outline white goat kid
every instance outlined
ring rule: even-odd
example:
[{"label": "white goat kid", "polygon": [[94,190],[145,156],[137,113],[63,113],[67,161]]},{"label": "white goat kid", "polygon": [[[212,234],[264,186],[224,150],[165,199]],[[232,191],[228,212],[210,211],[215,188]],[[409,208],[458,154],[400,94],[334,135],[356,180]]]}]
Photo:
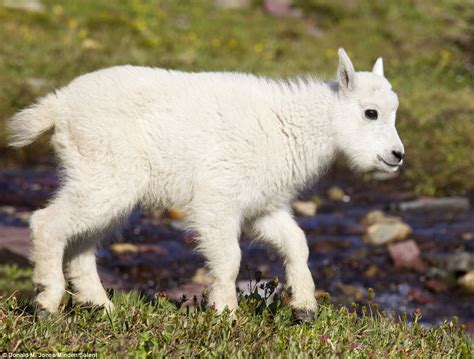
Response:
[{"label": "white goat kid", "polygon": [[338,81],[324,82],[310,78],[291,81],[279,81],[238,73],[188,73],[143,67],[119,66],[83,75],[14,116],[9,123],[11,146],[20,147],[30,144],[42,133],[54,127],[52,143],[62,165],[63,185],[49,205],[33,214],[30,224],[33,242],[34,281],[39,291],[36,301],[40,308],[52,313],[57,310],[65,290],[65,277],[71,280],[78,301],[113,308],[100,282],[95,263],[95,248],[101,237],[138,205],[164,208],[177,207],[185,210],[190,228],[197,233],[198,247],[206,258],[213,281],[208,300],[221,312],[226,306],[233,311],[237,306],[235,281],[238,274],[241,256],[239,240],[241,229],[274,246],[285,261],[288,286],[291,290],[291,305],[309,319],[317,308],[312,277],[307,265],[308,249],[305,236],[292,217],[289,204],[299,190],[318,177],[332,161],[338,151],[345,153],[354,167],[362,171],[374,167],[393,172],[402,164],[404,150],[395,128],[395,116],[399,100],[384,76],[382,60],[378,58],[372,72],[356,72],[344,49],[339,49]]}]

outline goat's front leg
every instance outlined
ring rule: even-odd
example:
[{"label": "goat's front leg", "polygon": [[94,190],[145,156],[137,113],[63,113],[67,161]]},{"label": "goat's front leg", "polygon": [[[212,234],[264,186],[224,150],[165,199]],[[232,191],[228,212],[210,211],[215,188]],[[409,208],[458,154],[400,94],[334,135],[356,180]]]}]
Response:
[{"label": "goat's front leg", "polygon": [[277,249],[284,260],[286,268],[287,286],[290,289],[291,295],[290,305],[294,308],[296,318],[299,319],[313,321],[315,313],[317,309],[317,302],[315,298],[315,285],[310,271],[307,264],[309,252],[304,232],[299,227],[289,212],[285,210],[281,210],[259,218],[250,227],[252,234],[262,241],[269,243]]},{"label": "goat's front leg", "polygon": [[238,241],[240,232],[239,219],[233,216],[218,216],[209,214],[209,216],[199,213],[198,216],[193,216],[194,227],[198,233],[198,248],[207,260],[210,275],[212,279],[212,283],[210,287],[208,301],[210,305],[214,305],[215,309],[220,313],[226,308],[233,311],[237,308],[236,279],[239,271],[241,256],[241,252]]}]

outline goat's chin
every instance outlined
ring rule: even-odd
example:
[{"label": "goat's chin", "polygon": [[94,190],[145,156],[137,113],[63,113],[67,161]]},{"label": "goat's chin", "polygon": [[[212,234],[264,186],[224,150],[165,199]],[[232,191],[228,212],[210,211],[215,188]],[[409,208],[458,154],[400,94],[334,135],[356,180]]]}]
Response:
[{"label": "goat's chin", "polygon": [[369,172],[377,168],[379,164],[372,162],[374,161],[365,161],[359,158],[349,158],[349,166],[352,171],[356,173],[362,173]]}]

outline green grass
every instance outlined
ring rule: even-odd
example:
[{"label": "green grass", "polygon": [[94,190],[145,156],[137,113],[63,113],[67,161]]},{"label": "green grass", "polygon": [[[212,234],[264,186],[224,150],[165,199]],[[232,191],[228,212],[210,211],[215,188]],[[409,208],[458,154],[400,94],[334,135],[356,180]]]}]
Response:
[{"label": "green grass", "polygon": [[64,84],[80,74],[112,65],[129,63],[186,70],[215,70],[246,71],[273,76],[290,76],[310,73],[332,78],[337,65],[336,49],[341,46],[347,49],[358,69],[369,69],[377,56],[384,56],[386,73],[400,97],[399,129],[406,146],[407,158],[404,175],[416,192],[428,194],[459,192],[474,187],[474,156],[468,156],[474,145],[474,99],[473,83],[474,61],[474,7],[464,0],[415,1],[411,0],[349,2],[342,0],[297,0],[296,4],[304,11],[301,18],[278,18],[270,16],[261,10],[260,1],[254,1],[250,8],[231,10],[217,8],[211,0],[151,1],[59,1],[45,0],[45,13],[31,13],[2,7],[0,2],[0,152],[6,165],[43,163],[50,152],[45,139],[23,151],[6,150],[4,123],[15,111],[31,103],[35,98]]},{"label": "green grass", "polygon": [[[295,324],[291,318],[291,310],[281,303],[269,309],[264,307],[260,297],[243,298],[234,321],[226,314],[219,316],[211,309],[185,310],[178,307],[165,298],[159,297],[154,300],[148,300],[135,293],[115,293],[112,299],[116,306],[116,311],[108,315],[99,308],[89,308],[67,305],[59,315],[43,320],[36,319],[30,298],[31,290],[29,277],[32,270],[0,265],[0,350],[22,352],[97,352],[100,357],[133,357],[150,355],[154,357],[278,357],[377,357],[468,358],[474,355],[474,343],[464,333],[454,320],[432,328],[423,327],[418,324],[419,316],[415,315],[406,318],[390,319],[383,313],[376,312],[376,303],[364,309],[359,316],[352,311],[334,306],[327,298],[320,300],[318,319],[315,324]],[[12,294],[13,289],[20,289]]]}]

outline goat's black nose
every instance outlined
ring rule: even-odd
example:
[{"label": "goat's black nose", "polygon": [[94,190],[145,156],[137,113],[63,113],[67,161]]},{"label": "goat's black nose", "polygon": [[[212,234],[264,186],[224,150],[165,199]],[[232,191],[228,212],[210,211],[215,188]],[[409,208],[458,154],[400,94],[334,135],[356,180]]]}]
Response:
[{"label": "goat's black nose", "polygon": [[393,156],[399,160],[399,161],[403,160],[403,159],[405,156],[405,154],[399,151],[397,151],[393,150],[392,152]]}]

